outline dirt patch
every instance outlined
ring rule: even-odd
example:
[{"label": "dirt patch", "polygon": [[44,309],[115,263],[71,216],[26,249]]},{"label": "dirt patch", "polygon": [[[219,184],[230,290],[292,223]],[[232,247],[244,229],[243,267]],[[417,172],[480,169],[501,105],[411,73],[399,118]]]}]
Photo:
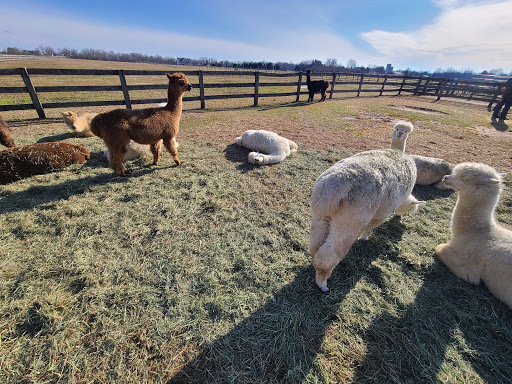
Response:
[{"label": "dirt patch", "polygon": [[448,115],[448,113],[440,111],[427,108],[412,106],[407,106],[389,105],[391,108],[403,111],[418,112],[431,115]]}]

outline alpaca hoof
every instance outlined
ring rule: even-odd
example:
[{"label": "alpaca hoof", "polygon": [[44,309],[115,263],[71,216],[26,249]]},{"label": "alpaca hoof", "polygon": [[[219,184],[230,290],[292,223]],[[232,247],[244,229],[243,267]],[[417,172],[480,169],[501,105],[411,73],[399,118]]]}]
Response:
[{"label": "alpaca hoof", "polygon": [[182,164],[180,160],[175,160],[175,164],[179,166]]},{"label": "alpaca hoof", "polygon": [[329,288],[327,286],[327,281],[322,282],[318,282],[317,280],[317,284],[320,289],[323,293],[325,293],[329,291]]}]

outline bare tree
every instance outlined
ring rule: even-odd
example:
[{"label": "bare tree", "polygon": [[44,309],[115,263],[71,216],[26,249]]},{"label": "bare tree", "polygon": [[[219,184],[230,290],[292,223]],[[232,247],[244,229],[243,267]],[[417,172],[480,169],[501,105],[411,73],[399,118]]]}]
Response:
[{"label": "bare tree", "polygon": [[356,68],[357,65],[356,60],[352,59],[349,59],[347,63],[347,68],[352,69]]}]

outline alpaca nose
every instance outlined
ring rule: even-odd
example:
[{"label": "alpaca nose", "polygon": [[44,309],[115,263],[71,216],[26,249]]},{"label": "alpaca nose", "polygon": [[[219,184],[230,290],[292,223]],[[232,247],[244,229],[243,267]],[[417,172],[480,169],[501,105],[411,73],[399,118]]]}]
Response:
[{"label": "alpaca nose", "polygon": [[190,91],[192,89],[192,85],[188,84],[188,90]]}]

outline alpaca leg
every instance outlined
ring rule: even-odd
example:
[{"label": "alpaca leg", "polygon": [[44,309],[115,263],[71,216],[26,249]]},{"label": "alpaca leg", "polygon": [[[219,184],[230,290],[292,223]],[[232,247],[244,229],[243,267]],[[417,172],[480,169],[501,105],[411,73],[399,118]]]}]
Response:
[{"label": "alpaca leg", "polygon": [[163,143],[165,147],[169,152],[177,165],[181,165],[181,162],[178,157],[178,153],[177,151],[175,138],[174,137],[169,140],[164,140]]},{"label": "alpaca leg", "polygon": [[325,242],[320,247],[313,258],[313,265],[316,271],[316,282],[319,288],[324,292],[328,292],[327,280],[338,263],[345,257],[363,229],[368,219],[364,217],[357,217],[351,209],[338,213],[331,219],[331,224],[329,233]]},{"label": "alpaca leg", "polygon": [[321,92],[321,97],[320,102],[326,101],[325,100],[326,96],[326,92],[327,91],[323,90]]},{"label": "alpaca leg", "polygon": [[377,219],[373,218],[363,231],[359,237],[363,240],[368,240],[369,236],[372,234],[373,230],[381,224],[387,219],[385,218],[379,218]]},{"label": "alpaca leg", "polygon": [[465,281],[469,282],[469,283],[478,285],[481,280],[480,265],[472,258],[462,255],[457,255],[457,251],[448,244],[441,244],[436,247],[435,251],[438,257],[453,274]]},{"label": "alpaca leg", "polygon": [[162,140],[161,140],[156,143],[151,145],[150,146],[150,150],[153,156],[153,163],[154,165],[158,165],[159,160],[160,156],[161,147],[162,143]]},{"label": "alpaca leg", "polygon": [[109,164],[116,174],[122,176],[126,176],[129,174],[125,170],[122,164],[124,160],[126,153],[126,147],[108,147],[109,155]]},{"label": "alpaca leg", "polygon": [[313,213],[312,214],[311,223],[310,227],[309,244],[309,251],[311,256],[314,257],[314,256],[320,247],[325,241],[329,232],[330,225],[329,220],[320,217]]},{"label": "alpaca leg", "polygon": [[314,94],[314,92],[309,92],[309,95],[308,102],[313,102]]}]

